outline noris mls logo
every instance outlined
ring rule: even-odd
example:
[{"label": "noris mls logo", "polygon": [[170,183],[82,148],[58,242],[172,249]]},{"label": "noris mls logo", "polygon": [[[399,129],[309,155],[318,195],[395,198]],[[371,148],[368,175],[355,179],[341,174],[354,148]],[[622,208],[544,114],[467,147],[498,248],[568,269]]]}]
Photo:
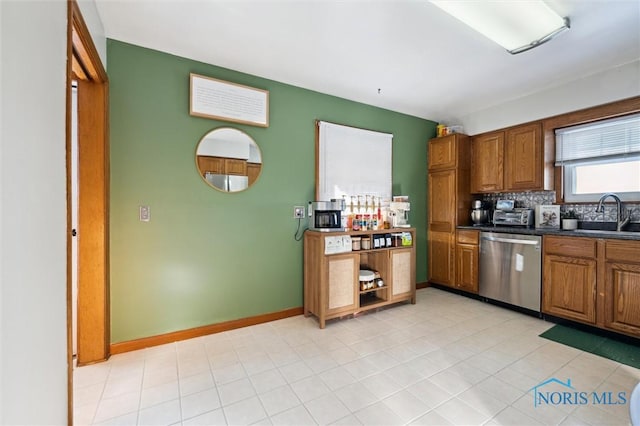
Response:
[{"label": "noris mls logo", "polygon": [[534,401],[534,407],[545,405],[550,405],[554,406],[563,405],[586,405],[590,404],[597,405],[624,405],[628,401],[626,392],[617,392],[607,391],[595,392],[597,391],[588,392],[580,391],[573,387],[569,378],[564,382],[556,378],[551,378],[531,388],[529,392],[533,391]]}]

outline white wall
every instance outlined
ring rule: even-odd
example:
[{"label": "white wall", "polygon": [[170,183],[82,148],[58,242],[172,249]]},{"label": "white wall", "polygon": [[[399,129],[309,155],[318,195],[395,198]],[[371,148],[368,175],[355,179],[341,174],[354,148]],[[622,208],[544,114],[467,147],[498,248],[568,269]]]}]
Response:
[{"label": "white wall", "polygon": [[77,0],[84,21],[91,35],[94,44],[105,69],[107,65],[106,38],[103,24],[99,16],[97,8],[94,0]]},{"label": "white wall", "polygon": [[0,370],[1,409],[0,424],[37,424],[62,425],[67,423],[66,243],[65,123],[66,45],[66,1],[24,1],[2,0],[0,4],[1,75],[0,152],[1,215],[0,220],[0,351],[2,355]]},{"label": "white wall", "polygon": [[631,63],[609,69],[574,81],[564,85],[540,92],[464,116],[461,121],[466,134],[472,135],[548,117],[628,98],[640,95],[640,60]]}]

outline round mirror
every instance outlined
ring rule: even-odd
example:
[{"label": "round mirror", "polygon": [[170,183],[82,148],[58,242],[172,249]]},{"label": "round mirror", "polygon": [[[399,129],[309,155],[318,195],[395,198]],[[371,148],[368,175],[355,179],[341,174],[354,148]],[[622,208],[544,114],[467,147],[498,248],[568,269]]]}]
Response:
[{"label": "round mirror", "polygon": [[244,190],[251,186],[257,179],[261,171],[262,165],[261,153],[259,147],[249,135],[237,129],[224,127],[215,129],[206,134],[199,142],[196,151],[196,164],[200,175],[206,183],[218,190],[225,192],[236,192]]}]

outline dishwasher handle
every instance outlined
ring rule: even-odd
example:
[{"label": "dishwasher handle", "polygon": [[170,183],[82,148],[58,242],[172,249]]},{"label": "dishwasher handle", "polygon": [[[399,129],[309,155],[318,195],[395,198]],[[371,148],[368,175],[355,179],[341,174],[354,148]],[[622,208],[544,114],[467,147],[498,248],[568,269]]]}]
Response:
[{"label": "dishwasher handle", "polygon": [[481,239],[489,241],[504,243],[518,244],[527,245],[539,245],[539,242],[534,240],[528,240],[516,239],[496,237],[486,236],[482,236]]}]

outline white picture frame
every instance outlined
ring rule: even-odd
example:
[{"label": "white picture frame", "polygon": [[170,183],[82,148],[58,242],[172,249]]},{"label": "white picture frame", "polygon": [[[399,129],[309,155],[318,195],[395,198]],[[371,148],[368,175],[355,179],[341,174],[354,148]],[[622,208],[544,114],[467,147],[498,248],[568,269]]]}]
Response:
[{"label": "white picture frame", "polygon": [[269,91],[246,86],[196,74],[190,72],[190,99],[189,114],[195,116],[263,127],[269,127]]},{"label": "white picture frame", "polygon": [[561,218],[560,217],[560,205],[539,205],[535,207],[535,228],[552,229],[560,229]]}]

